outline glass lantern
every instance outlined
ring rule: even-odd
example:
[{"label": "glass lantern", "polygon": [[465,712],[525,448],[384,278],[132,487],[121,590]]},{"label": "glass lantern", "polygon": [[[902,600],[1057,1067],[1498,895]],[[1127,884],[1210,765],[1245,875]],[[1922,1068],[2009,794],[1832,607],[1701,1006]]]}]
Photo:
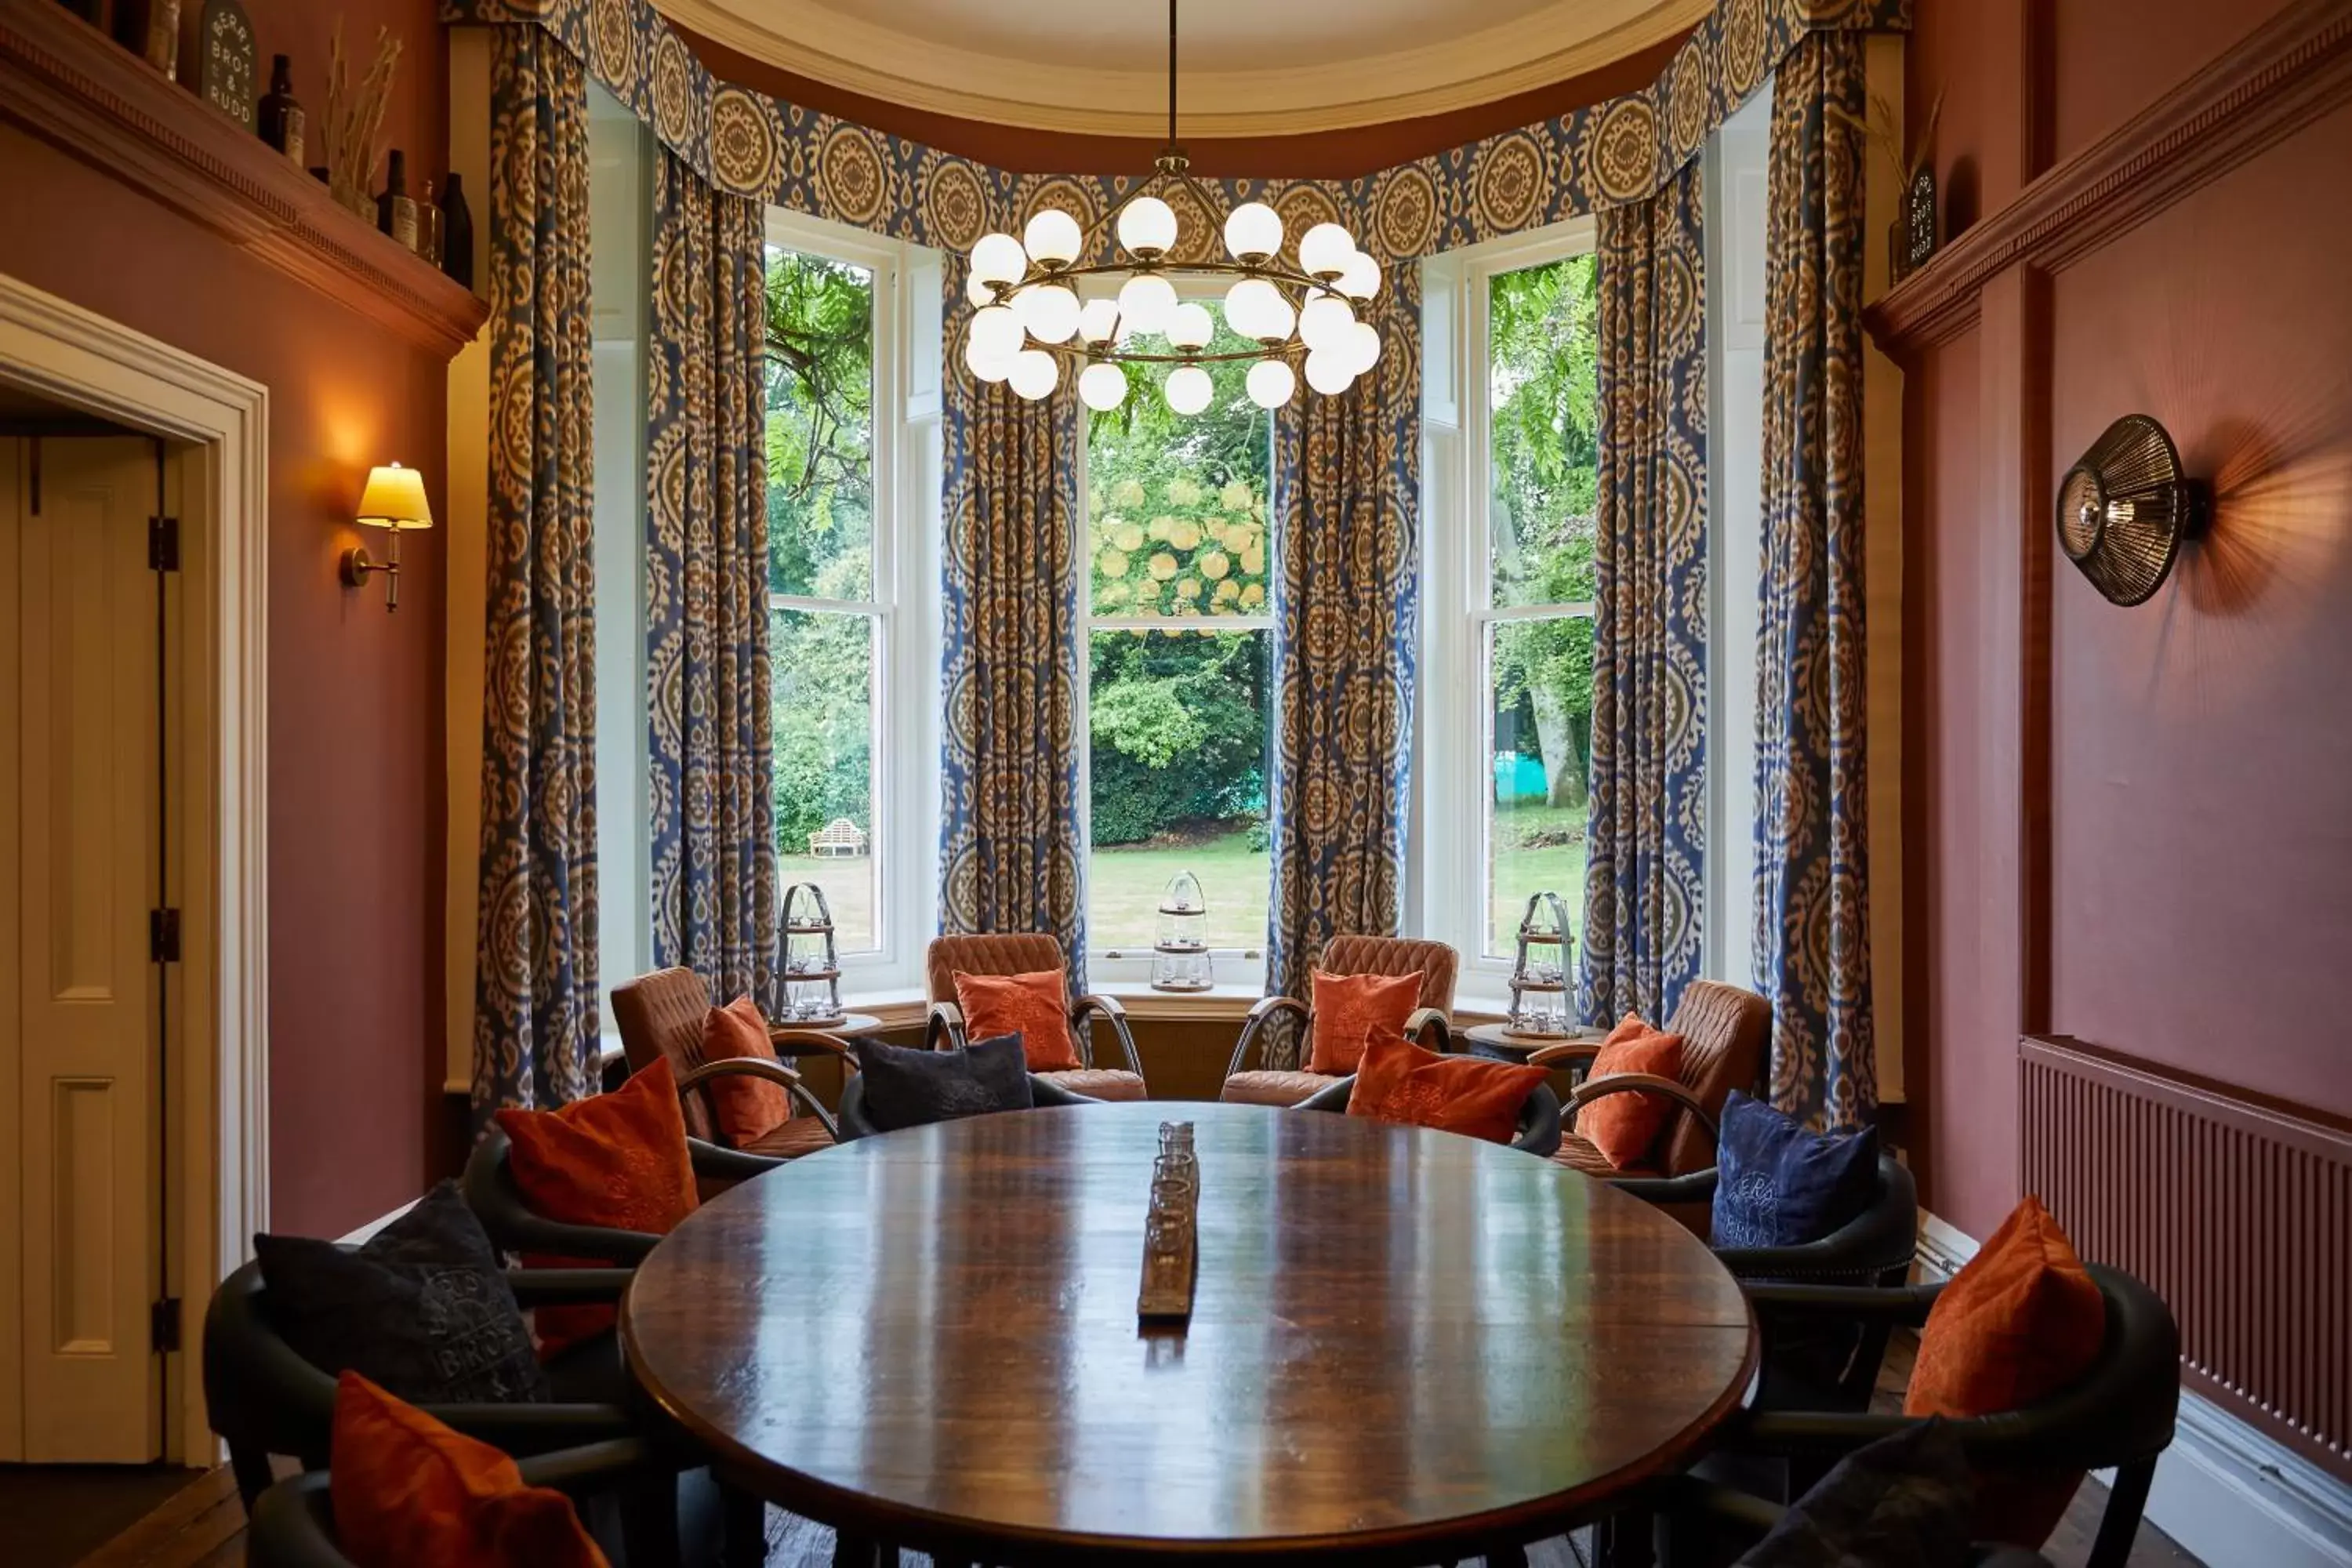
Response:
[{"label": "glass lantern", "polygon": [[1159,910],[1151,988],[1167,992],[1196,992],[1208,990],[1213,984],[1206,931],[1206,901],[1196,876],[1187,870],[1173,878],[1164,890]]},{"label": "glass lantern", "polygon": [[825,895],[815,883],[801,883],[789,888],[783,900],[784,956],[783,1012],[772,1021],[783,1026],[819,1026],[842,1023],[844,1015],[839,997],[839,969],[834,926]]},{"label": "glass lantern", "polygon": [[1573,940],[1564,902],[1555,892],[1539,892],[1530,897],[1517,931],[1516,962],[1510,983],[1511,1003],[1507,1029],[1514,1035],[1550,1038],[1567,1037],[1575,1027],[1570,995],[1570,973]]}]

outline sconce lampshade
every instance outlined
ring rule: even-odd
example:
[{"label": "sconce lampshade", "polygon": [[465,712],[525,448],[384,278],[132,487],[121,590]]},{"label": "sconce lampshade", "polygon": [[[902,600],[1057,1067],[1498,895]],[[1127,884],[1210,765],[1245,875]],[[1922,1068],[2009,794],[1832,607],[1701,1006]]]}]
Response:
[{"label": "sconce lampshade", "polygon": [[399,531],[425,530],[433,527],[433,520],[420,472],[395,464],[373,468],[355,520],[360,524]]},{"label": "sconce lampshade", "polygon": [[2103,596],[2119,606],[2136,605],[2151,597],[2168,575],[2183,537],[2195,534],[2203,524],[2207,508],[2204,487],[2183,476],[2177,448],[2161,425],[2147,416],[2132,414],[2114,422],[2066,474],[2058,498],[2056,522],[2061,547]]}]

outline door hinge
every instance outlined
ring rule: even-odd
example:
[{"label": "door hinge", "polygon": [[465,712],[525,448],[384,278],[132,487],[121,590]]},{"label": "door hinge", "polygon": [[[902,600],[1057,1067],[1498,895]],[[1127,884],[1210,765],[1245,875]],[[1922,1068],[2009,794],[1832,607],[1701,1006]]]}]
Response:
[{"label": "door hinge", "polygon": [[180,525],[177,517],[155,516],[150,519],[149,552],[150,570],[159,572],[178,572],[181,566]]},{"label": "door hinge", "polygon": [[176,1298],[166,1298],[151,1304],[151,1344],[152,1351],[158,1353],[171,1353],[179,1352],[182,1344],[182,1301]]},{"label": "door hinge", "polygon": [[151,910],[151,962],[158,963],[175,963],[181,962],[181,913],[175,907]]}]

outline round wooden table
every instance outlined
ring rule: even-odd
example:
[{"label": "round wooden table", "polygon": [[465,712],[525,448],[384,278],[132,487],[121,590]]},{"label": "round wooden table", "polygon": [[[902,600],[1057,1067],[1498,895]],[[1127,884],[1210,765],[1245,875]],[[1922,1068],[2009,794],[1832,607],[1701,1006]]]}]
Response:
[{"label": "round wooden table", "polygon": [[[683,1221],[640,1267],[620,1309],[623,1349],[638,1384],[735,1481],[772,1502],[853,1534],[987,1563],[1263,1559],[1430,1563],[1544,1538],[1607,1514],[1629,1487],[1688,1462],[1742,1398],[1757,1363],[1757,1333],[1739,1288],[1700,1242],[1645,1203],[1503,1145],[1333,1114],[1214,1103],[1160,1102],[1064,1108],[974,1118],[845,1143],[732,1188]],[[1160,1122],[1193,1121],[1202,1178],[1197,1295],[1189,1328],[1140,1330],[1135,1315],[1150,1177]]]}]

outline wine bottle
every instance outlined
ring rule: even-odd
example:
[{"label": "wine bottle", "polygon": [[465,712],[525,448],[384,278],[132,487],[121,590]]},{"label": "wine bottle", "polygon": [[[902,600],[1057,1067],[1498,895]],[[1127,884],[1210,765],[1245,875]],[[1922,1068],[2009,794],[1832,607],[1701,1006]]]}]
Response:
[{"label": "wine bottle", "polygon": [[464,195],[460,174],[452,171],[446,178],[441,201],[443,212],[443,249],[441,265],[445,273],[454,280],[470,289],[474,281],[474,229],[469,208]]},{"label": "wine bottle", "polygon": [[274,56],[269,89],[258,106],[258,131],[265,142],[300,166],[304,155],[307,112],[293,96],[290,81],[290,58],[281,54]]},{"label": "wine bottle", "polygon": [[379,229],[413,252],[418,247],[418,214],[416,203],[407,193],[405,179],[404,152],[395,149],[389,153],[387,184],[376,202]]}]

